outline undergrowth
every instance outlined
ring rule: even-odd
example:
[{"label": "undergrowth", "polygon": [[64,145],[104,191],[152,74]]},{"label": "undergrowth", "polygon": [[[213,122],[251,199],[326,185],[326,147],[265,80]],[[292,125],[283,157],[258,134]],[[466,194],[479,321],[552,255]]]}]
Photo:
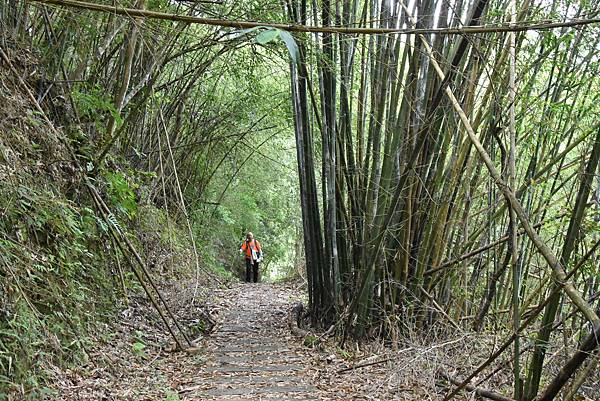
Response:
[{"label": "undergrowth", "polygon": [[5,211],[0,228],[0,250],[2,267],[1,308],[0,330],[2,335],[0,355],[0,379],[5,388],[19,391],[23,395],[34,398],[40,390],[49,364],[61,365],[81,362],[85,355],[85,341],[83,334],[91,329],[95,321],[110,314],[116,304],[111,277],[115,277],[104,267],[110,265],[110,256],[102,248],[95,215],[89,208],[77,206],[53,189],[45,189],[30,181],[14,186],[5,182],[0,185],[0,207]]},{"label": "undergrowth", "polygon": [[[126,293],[137,293],[141,290],[109,235],[108,226],[94,209],[83,182],[83,173],[77,170],[67,149],[70,145],[81,158],[80,164],[85,166],[86,155],[94,144],[75,126],[62,126],[59,138],[52,135],[39,112],[35,112],[19,83],[7,68],[0,70],[0,401],[18,399],[35,400],[42,399],[52,391],[46,386],[53,371],[86,363],[87,357],[86,349],[97,326],[101,323],[111,321],[123,305]],[[111,210],[111,224],[119,225],[124,231],[140,233],[130,237],[149,264],[150,271],[171,276],[190,273],[191,256],[188,235],[168,212],[142,200],[145,187],[155,178],[150,174],[128,168],[125,162],[120,161],[98,172],[95,181]],[[24,76],[36,83],[35,60],[29,52],[14,47],[15,63]]]}]

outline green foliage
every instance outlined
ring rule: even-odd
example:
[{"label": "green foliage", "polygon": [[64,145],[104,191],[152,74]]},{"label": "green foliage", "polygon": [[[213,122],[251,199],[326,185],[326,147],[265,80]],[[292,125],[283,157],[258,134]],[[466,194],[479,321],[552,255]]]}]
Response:
[{"label": "green foliage", "polygon": [[134,343],[133,343],[131,347],[132,353],[136,356],[145,359],[149,356],[144,352],[146,345],[142,342],[138,341]]},{"label": "green foliage", "polygon": [[168,389],[166,390],[165,391],[165,401],[181,401],[181,400],[177,393],[172,390]]},{"label": "green foliage", "polygon": [[[86,334],[99,322],[112,315],[119,304],[115,298],[116,278],[110,269],[114,262],[106,224],[89,206],[78,206],[51,183],[21,173],[21,182],[16,185],[6,181],[0,181],[0,207],[5,212],[0,223],[0,393],[9,392],[19,384],[28,390],[28,399],[35,400],[43,398],[49,391],[43,384],[47,378],[46,366],[49,362],[61,365],[80,364],[85,363]],[[171,265],[185,267],[189,262],[189,245],[186,232],[162,210],[150,205],[137,206],[134,189],[138,184],[130,184],[132,178],[120,173],[106,173],[106,193],[117,214],[136,220],[141,233],[154,233],[147,240],[153,250],[170,249]],[[147,359],[146,346],[142,333],[138,332],[131,346],[131,353],[138,358]],[[132,290],[137,288],[131,272],[126,271],[125,282]],[[123,219],[111,214],[112,224],[122,225]],[[111,335],[103,335],[103,341],[111,342]],[[120,226],[124,231],[132,228]]]},{"label": "green foliage", "polygon": [[275,29],[269,29],[264,31],[263,31],[255,37],[255,41],[256,43],[264,45],[274,40],[278,37],[279,33],[279,30]]},{"label": "green foliage", "polygon": [[132,219],[136,216],[138,205],[137,206],[136,196],[134,190],[138,187],[135,185],[130,185],[125,176],[120,172],[112,172],[110,171],[105,173],[105,176],[108,188],[108,193],[112,204],[116,206],[117,210],[130,219]]},{"label": "green foliage", "polygon": [[0,382],[8,388],[15,383],[22,383],[27,389],[37,389],[30,394],[31,398],[40,397],[48,390],[41,386],[45,376],[43,365],[47,359],[57,363],[75,363],[85,357],[81,334],[94,324],[97,318],[111,309],[111,284],[104,268],[107,259],[97,241],[100,232],[94,212],[87,207],[79,207],[63,196],[57,188],[47,182],[41,182],[22,172],[20,184],[14,185],[4,181],[0,183],[0,207],[7,212],[0,223],[0,274],[2,278],[0,286],[0,301],[1,309],[0,330],[2,337],[0,348]]},{"label": "green foliage", "polygon": [[338,346],[336,348],[336,353],[340,356],[346,360],[350,360],[354,357],[353,356],[351,353],[344,349]]},{"label": "green foliage", "polygon": [[314,336],[316,335],[309,334],[307,335],[306,335],[303,342],[304,346],[312,348],[316,345],[318,344],[318,337]]},{"label": "green foliage", "polygon": [[75,104],[81,116],[94,123],[98,130],[102,130],[105,122],[106,116],[111,116],[115,119],[115,123],[117,127],[121,125],[123,121],[120,115],[115,108],[113,103],[100,86],[95,86],[84,91],[74,91],[72,94]]},{"label": "green foliage", "polygon": [[[286,92],[288,88],[287,62],[278,57],[267,63],[257,63],[256,53],[247,48],[230,55],[225,69],[227,73],[213,77],[209,75],[202,80],[206,90],[199,89],[194,95],[198,99],[210,109],[213,105],[232,104],[230,117],[220,128],[233,139],[211,143],[210,152],[196,151],[194,165],[178,165],[179,172],[210,179],[185,186],[184,197],[189,201],[188,208],[202,264],[220,275],[243,277],[244,262],[237,252],[247,230],[252,231],[265,247],[264,278],[282,277],[293,271],[296,257],[295,246],[301,237],[297,171],[291,110]],[[276,31],[260,30],[261,41],[276,40]],[[268,41],[265,46],[254,46],[261,54],[274,48]],[[220,115],[216,108],[212,113]],[[195,131],[194,138],[200,135]]]},{"label": "green foliage", "polygon": [[230,269],[228,269],[228,266],[222,263],[217,262],[213,257],[211,259],[212,253],[203,259],[203,263],[214,273],[222,279],[229,280],[233,279],[234,275]]},{"label": "green foliage", "polygon": [[[263,246],[265,253],[265,260],[263,264],[263,278],[275,279],[290,274],[294,265],[296,242],[300,240],[300,216],[294,162],[292,156],[279,153],[275,145],[265,151],[277,159],[287,163],[280,165],[257,157],[235,178],[228,195],[223,198],[220,204],[198,214],[196,218],[200,221],[208,221],[207,215],[212,218],[209,224],[197,224],[195,230],[198,234],[203,255],[202,261],[216,271],[222,272],[225,267],[242,277],[244,268],[243,258],[238,258],[237,251],[247,231],[252,231]],[[223,169],[207,190],[207,196],[218,197],[224,181],[229,179],[230,170]],[[283,138],[279,144],[286,144]],[[213,244],[208,248],[203,245]]]},{"label": "green foliage", "polygon": [[285,44],[287,48],[291,58],[294,63],[298,63],[299,51],[298,46],[296,42],[290,33],[286,31],[279,31],[279,35]]},{"label": "green foliage", "polygon": [[167,213],[164,209],[159,209],[153,205],[145,204],[139,206],[136,231],[137,236],[144,238],[144,244],[139,244],[147,249],[147,255],[153,260],[158,261],[161,267],[171,269],[176,266],[179,274],[192,273],[196,267],[191,257],[191,245],[189,239],[189,234],[175,218]]},{"label": "green foliage", "polygon": [[255,27],[243,30],[238,33],[240,37],[259,30],[263,30],[259,34],[254,37],[254,42],[261,45],[265,45],[274,41],[278,38],[282,40],[286,47],[289,55],[293,63],[297,63],[299,56],[299,48],[293,36],[287,31],[275,28],[263,27]]}]

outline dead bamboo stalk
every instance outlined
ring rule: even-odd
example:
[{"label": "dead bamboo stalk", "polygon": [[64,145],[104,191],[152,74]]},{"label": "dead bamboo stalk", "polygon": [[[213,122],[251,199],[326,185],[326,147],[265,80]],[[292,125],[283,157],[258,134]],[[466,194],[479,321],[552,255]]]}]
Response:
[{"label": "dead bamboo stalk", "polygon": [[570,385],[570,387],[564,397],[564,401],[573,401],[579,389],[585,382],[585,381],[591,373],[596,371],[599,360],[597,352],[596,354],[586,367],[574,378]]},{"label": "dead bamboo stalk", "polygon": [[355,365],[339,370],[335,373],[339,374],[354,370],[365,367],[373,366],[382,364],[390,362],[394,360],[393,358],[386,358],[386,359]]},{"label": "dead bamboo stalk", "polygon": [[[179,349],[183,350],[185,349],[166,318],[162,310],[159,306],[143,278],[135,267],[130,258],[125,257],[132,271],[142,286],[145,292],[152,304],[159,314],[160,317],[169,332],[176,343]],[[109,227],[109,231],[122,254],[126,255],[123,245],[119,237],[120,235],[115,226],[111,223],[106,211],[102,206],[101,199],[95,190],[90,189],[90,192],[98,210],[99,210],[104,220]]]},{"label": "dead bamboo stalk", "polygon": [[576,371],[597,348],[600,340],[600,324],[584,340],[580,347],[561,369],[552,381],[548,385],[541,396],[538,399],[538,401],[549,401],[554,400],[558,393]]},{"label": "dead bamboo stalk", "polygon": [[[141,257],[131,242],[123,232],[112,224],[109,224],[114,227],[118,233],[120,238],[126,244],[129,251],[134,257],[147,280],[148,281],[160,300],[168,314],[175,324],[177,328],[187,342],[188,346],[193,346],[190,340],[183,330],[179,323],[172,312],[158,288],[154,282]],[[96,189],[91,183],[87,183],[88,188],[99,204],[105,213],[111,213],[108,207]],[[118,245],[120,240],[116,238]]]},{"label": "dead bamboo stalk", "polygon": [[[115,253],[115,255],[117,267],[119,278],[119,282],[122,288],[124,299],[125,297],[126,305],[129,305],[129,301],[127,293],[127,291],[125,283],[124,274],[119,257],[118,253]],[[113,237],[114,246],[115,244],[116,246],[116,242]]]},{"label": "dead bamboo stalk", "polygon": [[[501,394],[484,389],[472,385],[468,385],[463,388],[468,391],[472,391],[479,396],[482,397],[497,401],[515,401],[513,398],[507,397]],[[454,384],[461,384],[460,380],[454,378],[443,372],[439,371],[438,374],[445,379]]]},{"label": "dead bamboo stalk", "polygon": [[421,292],[432,302],[435,308],[436,309],[445,317],[454,328],[460,331],[462,331],[461,327],[448,315],[435,299],[432,295],[427,292],[420,284],[418,287]]},{"label": "dead bamboo stalk", "polygon": [[[475,256],[507,241],[510,239],[510,235],[505,235],[497,240],[488,244],[466,253],[451,260],[445,262],[438,266],[428,270],[424,272],[424,276],[430,275],[444,269],[445,268],[451,266],[471,257]],[[550,222],[548,221],[542,221],[532,226],[537,229],[541,227],[545,224]],[[567,213],[563,213],[552,220],[556,220],[564,217]],[[523,230],[519,230],[518,235],[519,236],[525,235],[527,233]]]}]

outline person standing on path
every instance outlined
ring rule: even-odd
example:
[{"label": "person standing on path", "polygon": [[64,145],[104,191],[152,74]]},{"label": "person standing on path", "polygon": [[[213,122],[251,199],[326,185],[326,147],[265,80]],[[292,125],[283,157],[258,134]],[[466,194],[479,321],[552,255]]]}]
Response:
[{"label": "person standing on path", "polygon": [[249,232],[246,235],[246,240],[242,244],[240,248],[240,254],[245,254],[246,272],[245,277],[247,282],[258,282],[259,263],[262,261],[262,251],[261,246],[259,241],[254,239],[253,233]]}]

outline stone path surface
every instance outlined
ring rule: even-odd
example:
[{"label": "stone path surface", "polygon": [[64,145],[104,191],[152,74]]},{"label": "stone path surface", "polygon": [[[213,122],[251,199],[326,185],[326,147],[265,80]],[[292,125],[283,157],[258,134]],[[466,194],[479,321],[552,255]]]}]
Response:
[{"label": "stone path surface", "polygon": [[225,296],[231,303],[221,315],[219,326],[207,342],[207,362],[199,374],[202,382],[207,383],[192,391],[195,398],[218,401],[274,400],[318,400],[323,398],[316,396],[317,388],[312,384],[311,357],[302,346],[299,340],[291,337],[286,318],[294,301],[285,291],[277,290],[274,286],[262,284],[246,284],[242,291],[236,290],[233,298]]},{"label": "stone path surface", "polygon": [[[380,347],[360,351],[357,344],[340,351],[335,341],[324,342],[317,348],[304,347],[302,338],[293,337],[286,320],[293,305],[303,296],[296,284],[253,284],[233,283],[226,288],[207,288],[202,302],[194,302],[195,284],[191,281],[165,290],[166,297],[173,301],[172,307],[179,319],[190,327],[198,323],[198,315],[209,314],[218,324],[210,335],[195,338],[196,352],[173,352],[173,343],[153,308],[145,298],[132,298],[128,307],[121,312],[119,320],[98,329],[98,337],[87,349],[89,360],[68,370],[54,367],[53,396],[43,400],[82,401],[241,401],[249,400],[281,401],[319,400],[324,401],[432,401],[441,399],[435,387],[432,364],[437,356],[427,350],[417,352],[412,348],[392,354]],[[386,363],[368,364],[379,360],[390,361],[397,356],[393,369]],[[364,363],[364,368],[341,371],[351,366]],[[133,349],[140,343],[145,346],[142,353]],[[436,350],[447,350],[440,345]]]}]

